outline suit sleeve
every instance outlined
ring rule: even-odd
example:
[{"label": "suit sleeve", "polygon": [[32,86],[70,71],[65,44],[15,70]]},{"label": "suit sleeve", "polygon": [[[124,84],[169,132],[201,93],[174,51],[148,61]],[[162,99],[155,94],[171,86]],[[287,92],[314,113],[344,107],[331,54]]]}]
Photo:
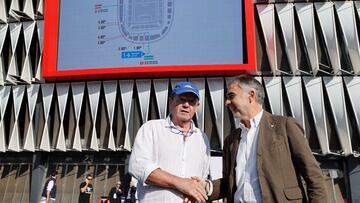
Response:
[{"label": "suit sleeve", "polygon": [[215,180],[211,183],[213,183],[213,192],[209,198],[208,202],[209,201],[211,201],[221,199],[226,197],[227,187],[227,179],[225,178],[222,178]]},{"label": "suit sleeve", "polygon": [[303,177],[306,183],[307,192],[309,200],[309,203],[318,203],[327,202],[326,200],[328,199],[327,194],[325,182],[322,172],[315,158],[312,153],[307,140],[304,135],[304,132],[301,126],[292,118],[287,118],[286,123],[286,128],[293,159],[294,165]]}]

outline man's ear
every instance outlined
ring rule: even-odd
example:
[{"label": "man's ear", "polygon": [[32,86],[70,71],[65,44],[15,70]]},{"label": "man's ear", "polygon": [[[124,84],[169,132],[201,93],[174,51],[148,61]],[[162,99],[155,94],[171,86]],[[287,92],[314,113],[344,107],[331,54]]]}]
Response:
[{"label": "man's ear", "polygon": [[252,88],[250,88],[250,90],[248,92],[249,98],[251,103],[252,102],[257,101],[256,95],[256,91]]}]

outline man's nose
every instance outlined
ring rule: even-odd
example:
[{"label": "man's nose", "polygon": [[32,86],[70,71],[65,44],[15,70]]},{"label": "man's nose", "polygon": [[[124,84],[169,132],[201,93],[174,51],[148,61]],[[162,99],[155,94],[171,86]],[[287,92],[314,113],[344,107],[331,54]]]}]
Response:
[{"label": "man's nose", "polygon": [[230,100],[229,99],[225,99],[225,104],[227,107],[230,103]]},{"label": "man's nose", "polygon": [[183,105],[187,107],[191,105],[190,104],[188,100],[185,100],[183,103]]}]

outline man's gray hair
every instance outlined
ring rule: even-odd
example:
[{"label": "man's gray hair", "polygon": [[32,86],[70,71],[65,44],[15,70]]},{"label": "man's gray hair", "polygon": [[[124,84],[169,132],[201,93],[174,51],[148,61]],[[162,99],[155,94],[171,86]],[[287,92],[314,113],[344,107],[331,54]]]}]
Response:
[{"label": "man's gray hair", "polygon": [[241,76],[237,76],[231,77],[228,81],[228,87],[233,84],[238,84],[241,89],[245,92],[249,91],[251,89],[249,88],[253,88],[255,90],[256,98],[257,102],[262,105],[264,104],[264,102],[265,94],[264,89],[260,82],[253,77],[248,75],[239,75]]}]

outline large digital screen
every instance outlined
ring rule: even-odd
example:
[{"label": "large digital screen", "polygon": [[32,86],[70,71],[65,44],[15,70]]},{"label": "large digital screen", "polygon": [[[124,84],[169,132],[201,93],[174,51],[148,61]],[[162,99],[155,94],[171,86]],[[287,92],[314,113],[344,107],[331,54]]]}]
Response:
[{"label": "large digital screen", "polygon": [[43,64],[43,76],[50,79],[63,77],[72,78],[93,76],[98,78],[105,77],[169,76],[174,75],[184,76],[195,75],[201,76],[223,74],[239,71],[255,69],[253,18],[252,2],[248,0],[230,0],[224,1],[214,0],[87,0],[52,0],[45,3],[45,26]]}]

